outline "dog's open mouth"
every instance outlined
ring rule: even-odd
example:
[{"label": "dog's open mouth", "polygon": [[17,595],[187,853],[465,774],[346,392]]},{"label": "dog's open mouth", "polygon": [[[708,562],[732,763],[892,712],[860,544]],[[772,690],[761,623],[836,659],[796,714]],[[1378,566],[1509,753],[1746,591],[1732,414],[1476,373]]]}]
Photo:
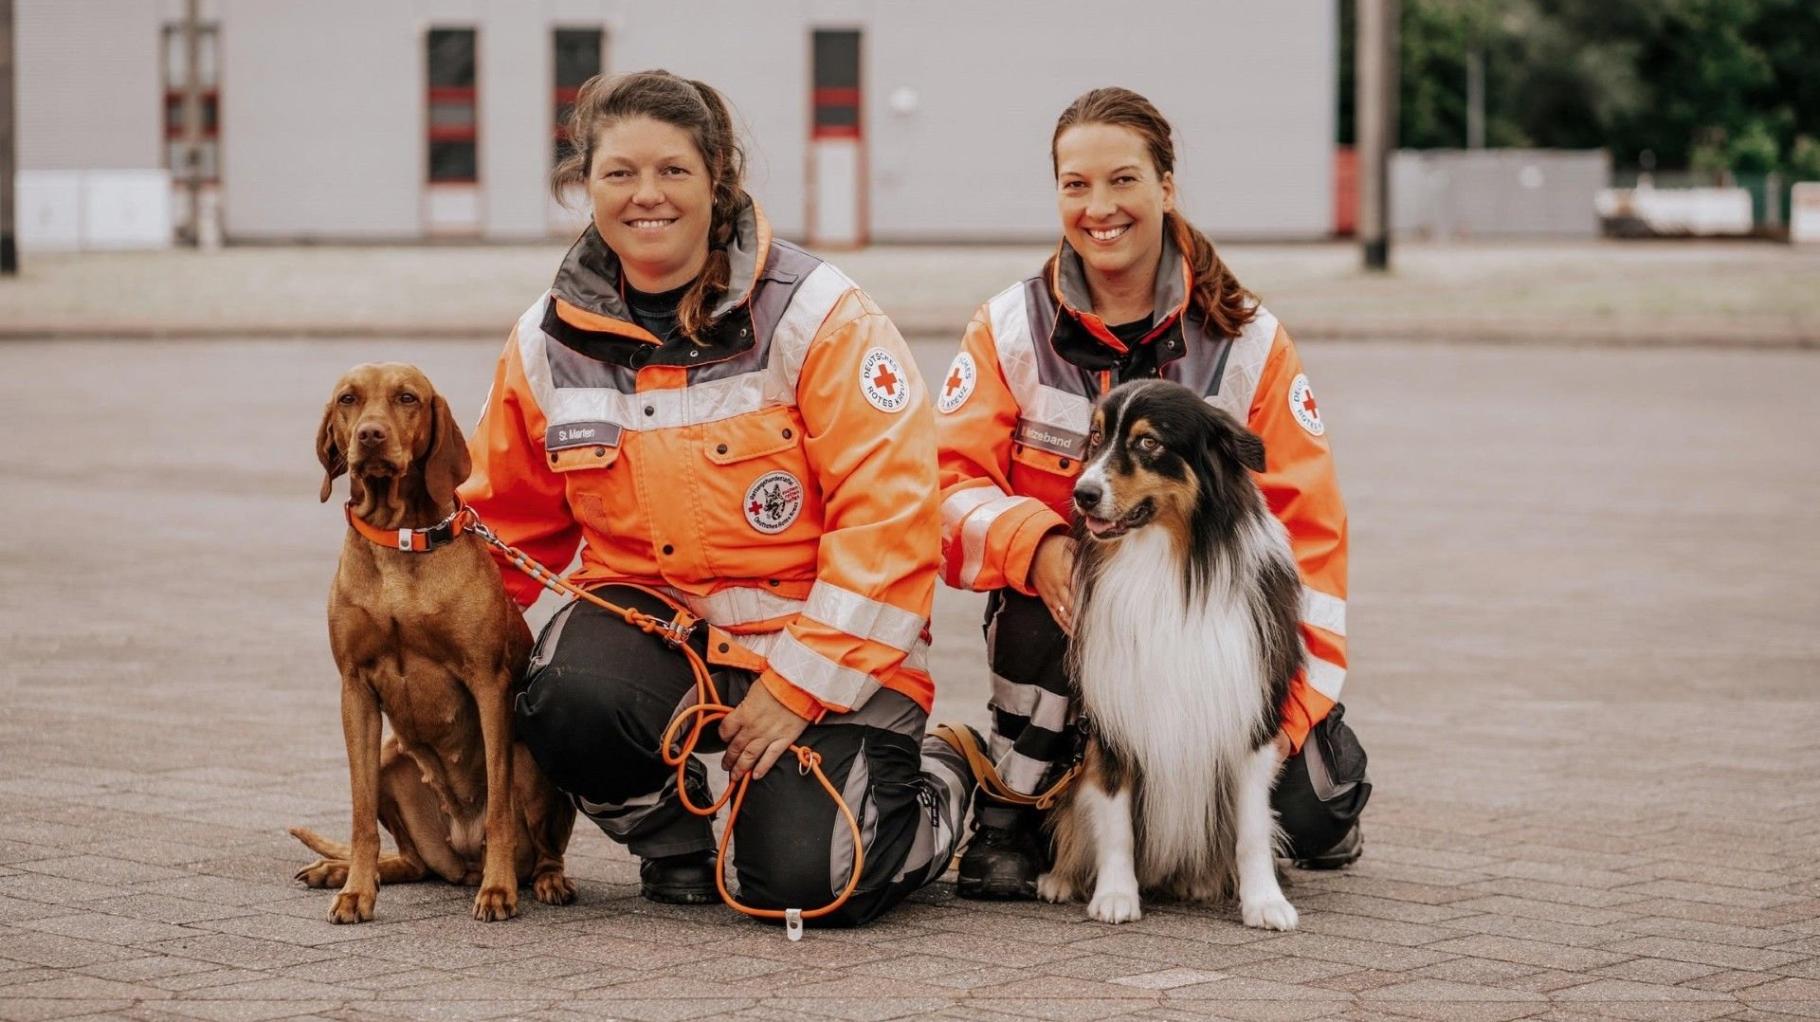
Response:
[{"label": "dog's open mouth", "polygon": [[1091,538],[1098,540],[1109,540],[1123,535],[1133,529],[1143,526],[1152,518],[1155,512],[1155,505],[1153,499],[1147,498],[1136,505],[1132,510],[1116,520],[1100,518],[1090,515],[1084,515],[1082,520]]}]

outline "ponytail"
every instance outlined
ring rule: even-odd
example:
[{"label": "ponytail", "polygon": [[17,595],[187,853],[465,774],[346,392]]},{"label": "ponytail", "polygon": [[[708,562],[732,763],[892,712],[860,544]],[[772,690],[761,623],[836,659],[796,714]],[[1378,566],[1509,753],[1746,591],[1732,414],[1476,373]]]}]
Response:
[{"label": "ponytail", "polygon": [[1190,297],[1191,307],[1203,317],[1207,325],[1218,337],[1232,337],[1255,318],[1258,302],[1254,294],[1243,287],[1218,254],[1210,239],[1180,214],[1166,214],[1166,227],[1173,231],[1175,242],[1190,266],[1193,291]]},{"label": "ponytail", "polygon": [[744,174],[744,153],[735,136],[730,115],[724,100],[714,88],[698,80],[687,80],[709,113],[709,123],[702,148],[712,184],[712,207],[706,265],[679,302],[677,312],[678,328],[692,341],[701,342],[703,333],[710,323],[714,308],[730,284],[730,260],[728,249],[735,239],[738,217],[750,200],[742,186]]}]

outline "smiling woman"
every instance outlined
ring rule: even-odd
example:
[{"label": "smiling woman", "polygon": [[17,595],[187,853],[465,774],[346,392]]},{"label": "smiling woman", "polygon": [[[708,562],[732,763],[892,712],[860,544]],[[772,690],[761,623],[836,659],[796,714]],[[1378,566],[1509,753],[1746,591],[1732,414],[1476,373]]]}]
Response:
[{"label": "smiling woman", "polygon": [[[1083,537],[1112,542],[1151,523],[1155,505],[1106,508],[1093,480],[1080,481],[1095,400],[1125,380],[1160,378],[1182,383],[1262,437],[1267,457],[1255,477],[1290,536],[1302,584],[1301,639],[1309,651],[1308,670],[1292,680],[1276,745],[1288,757],[1275,801],[1294,856],[1306,866],[1345,866],[1359,853],[1356,818],[1368,792],[1362,760],[1336,702],[1345,673],[1346,521],[1323,424],[1291,337],[1224,265],[1211,242],[1178,209],[1174,138],[1169,124],[1146,98],[1125,88],[1101,88],[1076,97],[1056,122],[1051,149],[1061,241],[1040,274],[1010,287],[983,306],[968,327],[939,403],[945,579],[956,587],[989,592],[987,631],[993,687],[991,752],[1005,785],[1025,795],[1044,789],[1079,743],[1078,684],[1066,673],[1077,585],[1071,519],[1079,518]],[[1009,805],[981,805],[978,832],[960,863],[959,894],[985,898],[1035,898],[1044,840],[1033,815]]]},{"label": "smiling woman", "polygon": [[[702,745],[725,743],[721,764],[735,779],[751,777],[733,833],[741,901],[760,909],[818,909],[850,890],[825,919],[841,925],[868,921],[947,869],[974,785],[964,760],[941,741],[923,739],[934,690],[925,659],[938,547],[934,427],[929,401],[904,340],[870,298],[830,264],[772,236],[764,215],[743,188],[744,159],[725,100],[711,87],[660,70],[592,79],[579,89],[566,134],[576,148],[554,170],[556,192],[584,186],[592,218],[549,288],[520,319],[496,367],[491,396],[470,442],[474,470],[461,495],[503,539],[549,565],[567,564],[581,548],[572,584],[665,619],[686,611],[699,621],[686,640],[714,665],[721,698],[734,708]],[[684,805],[706,803],[707,770],[695,756],[666,767],[663,731],[695,697],[693,673],[678,650],[583,601],[559,610],[541,637],[515,706],[517,734],[549,777],[604,831],[640,856],[644,897],[680,903],[714,900],[718,873],[709,823]],[[821,788],[794,769],[771,770],[793,743],[818,756],[858,825],[850,832]],[[536,583],[501,564],[508,590],[525,606],[540,594]]]}]

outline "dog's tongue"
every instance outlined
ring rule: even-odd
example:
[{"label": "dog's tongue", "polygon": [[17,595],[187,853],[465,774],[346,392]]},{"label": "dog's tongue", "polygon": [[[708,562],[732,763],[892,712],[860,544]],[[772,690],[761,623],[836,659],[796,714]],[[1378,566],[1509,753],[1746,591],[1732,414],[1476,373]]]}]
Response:
[{"label": "dog's tongue", "polygon": [[1083,516],[1083,522],[1089,531],[1095,535],[1102,535],[1114,529],[1117,523],[1111,520],[1089,516]]}]

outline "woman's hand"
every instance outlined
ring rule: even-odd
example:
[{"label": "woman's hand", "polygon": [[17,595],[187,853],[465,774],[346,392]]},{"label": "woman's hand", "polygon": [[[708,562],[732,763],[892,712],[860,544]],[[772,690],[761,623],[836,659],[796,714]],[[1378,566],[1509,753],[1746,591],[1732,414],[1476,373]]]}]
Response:
[{"label": "woman's hand", "polygon": [[749,771],[755,779],[761,779],[807,727],[809,722],[781,704],[762,683],[755,682],[737,707],[720,722],[718,734],[727,745],[722,764],[729,773],[731,782],[737,782]]},{"label": "woman's hand", "polygon": [[1030,568],[1029,583],[1043,601],[1057,624],[1070,636],[1074,634],[1072,585],[1075,556],[1075,540],[1064,533],[1054,531],[1040,540]]}]

